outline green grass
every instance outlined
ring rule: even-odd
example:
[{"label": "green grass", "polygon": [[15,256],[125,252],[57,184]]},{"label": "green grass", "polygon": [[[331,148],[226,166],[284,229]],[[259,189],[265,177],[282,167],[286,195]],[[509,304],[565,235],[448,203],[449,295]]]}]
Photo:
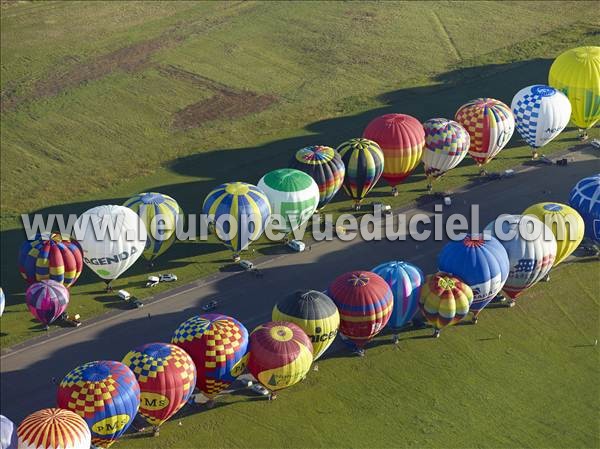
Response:
[{"label": "green grass", "polygon": [[380,336],[362,359],[343,353],[334,354],[319,362],[319,370],[310,372],[305,382],[279,393],[277,401],[253,400],[243,395],[223,397],[215,409],[185,413],[162,426],[160,437],[133,435],[120,442],[118,447],[129,448],[272,447],[292,448],[319,447],[361,448],[386,447],[453,447],[599,448],[599,404],[600,346],[593,346],[598,336],[600,310],[596,262],[582,262],[558,266],[550,283],[540,283],[522,297],[513,309],[487,307],[477,326],[461,325],[444,330],[439,340],[418,337],[431,335],[431,329],[403,333],[397,350],[388,339]]},{"label": "green grass", "polygon": [[[600,15],[590,2],[515,3],[473,2],[379,3],[241,2],[237,3],[61,2],[2,4],[2,95],[19,105],[3,110],[1,118],[1,284],[8,295],[7,313],[3,317],[0,344],[4,348],[41,333],[23,303],[24,284],[17,273],[15,254],[24,237],[19,221],[20,213],[79,213],[101,203],[120,203],[136,192],[155,190],[175,196],[187,213],[199,212],[204,197],[213,186],[235,178],[255,183],[266,171],[286,165],[293,151],[308,144],[338,145],[342,140],[359,135],[371,118],[392,111],[410,113],[423,120],[436,116],[452,116],[459,105],[476,96],[492,96],[508,102],[519,88],[535,82],[545,82],[552,59],[564,49],[579,45],[600,43],[597,30]],[[264,111],[232,119],[220,118],[183,131],[172,127],[174,114],[187,106],[216,94],[215,83],[238,93],[246,90],[275,96],[278,102]],[[178,243],[158,261],[156,271],[175,271],[184,282],[216,271],[230,256],[215,241]],[[71,311],[88,318],[122,305],[113,297],[102,293],[102,285],[87,271],[72,291]],[[425,184],[421,168],[402,186],[399,198],[390,198],[383,183],[372,193],[397,206],[422,196]],[[499,170],[524,162],[529,150],[516,138],[489,168]],[[114,284],[143,298],[151,292],[141,288],[146,274],[141,262]],[[439,188],[452,188],[469,182],[478,169],[468,160],[439,184]],[[55,95],[40,95],[70,76],[102,69],[102,75],[68,86]],[[548,154],[574,144],[575,132],[571,129],[544,149]],[[213,80],[214,84],[169,76],[164,69],[171,67]],[[341,193],[327,210],[337,214],[351,204]],[[117,55],[123,46],[135,49],[112,68],[106,55]],[[273,252],[269,245],[257,245],[258,253]],[[139,63],[133,68],[126,65],[135,59]],[[161,47],[144,46],[160,41]]]}]

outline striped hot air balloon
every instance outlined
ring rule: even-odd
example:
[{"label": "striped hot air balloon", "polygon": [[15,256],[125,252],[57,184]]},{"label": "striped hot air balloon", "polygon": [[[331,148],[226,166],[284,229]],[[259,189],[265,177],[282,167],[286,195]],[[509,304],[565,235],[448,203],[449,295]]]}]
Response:
[{"label": "striped hot air balloon", "polygon": [[385,162],[382,178],[392,187],[392,194],[397,195],[397,186],[415,170],[421,160],[423,148],[425,143],[425,134],[422,124],[414,117],[404,114],[387,114],[376,118],[369,123],[363,133],[363,137],[377,142],[383,151]]},{"label": "striped hot air balloon", "polygon": [[143,255],[145,259],[151,262],[170,248],[176,239],[176,232],[179,221],[183,219],[183,212],[176,200],[167,195],[155,192],[139,193],[128,200],[122,205],[131,209],[138,214],[143,223],[145,224],[147,232],[147,240]]},{"label": "striped hot air balloon", "polygon": [[455,324],[462,320],[468,313],[473,300],[473,291],[468,285],[458,278],[443,272],[440,272],[427,278],[422,290],[419,302],[420,309],[428,323],[435,327],[434,337],[438,337],[442,328]]},{"label": "striped hot air balloon", "polygon": [[71,411],[60,408],[46,408],[31,414],[24,419],[18,427],[17,431],[18,445],[18,449],[89,449],[91,445],[91,433],[85,420],[77,414]]},{"label": "striped hot air balloon", "polygon": [[284,321],[291,322],[299,326],[309,337],[313,346],[314,356],[314,360],[318,359],[334,341],[339,327],[340,319],[338,309],[331,299],[326,294],[313,290],[299,290],[289,295],[274,306],[272,313],[272,321]]},{"label": "striped hot air balloon", "polygon": [[425,132],[425,147],[422,157],[426,176],[428,177],[428,187],[431,191],[433,181],[458,165],[466,156],[470,146],[470,138],[468,132],[457,122],[443,118],[434,118],[425,122],[423,125]]},{"label": "striped hot air balloon", "polygon": [[585,236],[597,245],[600,244],[600,174],[597,174],[580,180],[570,192],[569,205],[573,208],[580,214],[584,221],[585,227]]},{"label": "striped hot air balloon", "polygon": [[[239,253],[247,248],[250,243],[258,239],[263,233],[271,213],[271,205],[264,191],[260,188],[243,182],[224,183],[209,193],[204,201],[202,209],[204,214],[209,216],[209,220],[213,223],[217,236],[233,253],[234,260],[239,260]],[[227,217],[231,217],[236,221],[230,221]]]},{"label": "striped hot air balloon", "polygon": [[362,201],[378,181],[383,172],[384,166],[384,157],[383,152],[377,143],[371,140],[362,138],[355,138],[342,143],[337,149],[346,167],[346,171],[343,185],[346,192],[354,201],[354,206],[357,211]]},{"label": "striped hot air balloon", "polygon": [[196,384],[196,368],[193,360],[184,350],[175,345],[164,343],[149,343],[134,349],[126,354],[122,362],[129,367],[136,376],[140,389],[140,404],[139,413],[151,424],[155,427],[156,433],[159,426],[175,414],[179,409],[185,405],[192,394]]},{"label": "striped hot air balloon", "polygon": [[317,145],[303,148],[297,151],[290,163],[290,168],[296,169],[302,171],[311,176],[316,183],[319,189],[319,202],[316,210],[321,209],[330,202],[341,187],[344,179],[345,171],[345,166],[340,156],[337,151],[330,147]]},{"label": "striped hot air balloon", "polygon": [[59,386],[57,396],[57,404],[60,408],[73,411],[84,419],[91,431],[93,444],[100,447],[107,448],[123,435],[131,424],[138,410],[140,403],[140,387],[133,372],[125,365],[116,361],[93,361],[80,366],[72,370],[64,377]]},{"label": "striped hot air balloon", "polygon": [[26,291],[26,303],[32,315],[39,321],[47,327],[63,314],[67,308],[69,301],[69,292],[64,285],[52,280],[45,280],[32,284]]},{"label": "striped hot air balloon", "polygon": [[328,290],[328,294],[337,306],[340,313],[340,333],[356,345],[360,349],[386,326],[392,313],[393,305],[393,294],[390,287],[383,278],[373,272],[365,271],[352,271],[339,276],[333,281]]},{"label": "striped hot air balloon", "polygon": [[273,391],[289,387],[301,381],[307,375],[313,360],[313,348],[310,339],[300,327],[293,323],[282,321],[276,321],[260,325],[250,334],[250,347],[248,359],[248,370],[262,385]]},{"label": "striped hot air balloon", "polygon": [[196,385],[207,397],[212,398],[225,389],[244,371],[246,364],[246,354],[248,343],[248,333],[245,327],[237,320],[229,316],[218,314],[206,314],[191,317],[180,325],[174,332],[171,343],[183,349],[189,354],[196,365],[197,373]]},{"label": "striped hot air balloon", "polygon": [[506,145],[512,137],[515,127],[515,120],[510,108],[501,101],[491,98],[477,98],[466,103],[458,109],[454,119],[466,129],[470,137],[470,146],[469,153],[480,168],[482,173],[486,172],[483,166],[490,162]]},{"label": "striped hot air balloon", "polygon": [[68,236],[64,236],[58,233],[38,234],[34,240],[24,242],[20,248],[19,257],[19,270],[24,279],[30,284],[40,280],[51,279],[63,284],[68,288],[76,282],[80,275],[83,268],[83,254],[79,243]]}]

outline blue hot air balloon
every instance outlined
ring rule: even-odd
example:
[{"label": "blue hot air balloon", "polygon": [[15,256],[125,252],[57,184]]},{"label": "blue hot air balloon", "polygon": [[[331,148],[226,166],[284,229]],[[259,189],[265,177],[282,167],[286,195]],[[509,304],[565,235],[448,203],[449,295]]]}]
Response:
[{"label": "blue hot air balloon", "polygon": [[580,180],[571,191],[569,201],[569,205],[575,209],[583,218],[585,225],[585,236],[597,245],[600,244],[600,173]]},{"label": "blue hot air balloon", "polygon": [[397,342],[397,331],[411,321],[417,312],[421,288],[425,281],[425,277],[421,269],[414,265],[403,261],[392,261],[378,265],[370,271],[382,277],[389,285],[393,293],[394,302],[391,317],[386,326],[393,330],[394,334],[394,342]]},{"label": "blue hot air balloon", "polygon": [[478,315],[493,298],[501,291],[508,277],[510,266],[508,254],[502,244],[494,237],[488,235],[474,234],[466,236],[463,240],[450,242],[444,246],[438,257],[438,266],[439,270],[458,277],[464,282],[470,286],[473,292],[473,300],[470,309],[473,314],[473,322],[476,323]]}]

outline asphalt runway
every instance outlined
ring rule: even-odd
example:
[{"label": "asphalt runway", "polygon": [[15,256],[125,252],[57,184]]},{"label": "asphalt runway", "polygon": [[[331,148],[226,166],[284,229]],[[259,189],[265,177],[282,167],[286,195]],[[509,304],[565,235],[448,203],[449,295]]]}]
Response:
[{"label": "asphalt runway", "polygon": [[[415,263],[427,273],[436,272],[436,255],[447,240],[439,241],[431,239],[421,242],[408,239],[404,241],[375,241],[367,242],[358,238],[348,243],[338,240],[313,244],[310,251],[274,257],[261,264],[262,278],[246,272],[220,276],[208,281],[198,281],[196,286],[182,287],[180,292],[148,304],[144,308],[115,313],[106,318],[83,324],[80,328],[57,334],[15,349],[1,358],[1,412],[17,423],[29,413],[47,407],[55,406],[56,384],[69,370],[82,363],[94,360],[109,359],[120,360],[133,347],[152,341],[170,341],[171,334],[178,325],[193,314],[201,313],[199,305],[208,299],[214,298],[219,300],[218,312],[233,316],[243,322],[250,331],[259,323],[270,320],[271,309],[278,299],[299,288],[325,289],[335,277],[347,271],[358,269],[368,270],[385,261],[399,259]],[[468,214],[471,204],[480,204],[480,228],[502,213],[520,213],[531,204],[543,201],[567,202],[569,191],[579,179],[600,172],[600,161],[597,150],[590,149],[567,154],[573,160],[565,167],[538,164],[519,168],[516,177],[471,186],[454,193],[452,205],[444,212]],[[433,204],[428,204],[422,209],[409,209],[408,215],[420,212],[433,213]],[[480,317],[480,325],[485,326],[485,310]]]}]

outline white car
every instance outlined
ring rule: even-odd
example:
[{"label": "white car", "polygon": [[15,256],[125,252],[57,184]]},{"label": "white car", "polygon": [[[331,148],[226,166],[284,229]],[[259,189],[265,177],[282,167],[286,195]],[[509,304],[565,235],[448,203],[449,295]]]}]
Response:
[{"label": "white car", "polygon": [[244,270],[249,271],[254,269],[254,267],[253,263],[247,260],[241,260],[240,259],[239,264]]},{"label": "white car", "polygon": [[380,202],[372,202],[370,205],[372,209],[373,213],[374,212],[378,209],[382,212],[387,214],[392,212],[392,210],[391,205]]},{"label": "white car", "polygon": [[169,273],[167,274],[160,274],[159,277],[159,282],[173,282],[178,280],[178,278],[175,274]]},{"label": "white car", "polygon": [[119,290],[118,293],[118,297],[123,300],[127,301],[131,298],[131,294],[125,290]]},{"label": "white car", "polygon": [[159,277],[155,276],[149,276],[146,285],[146,287],[153,287],[159,284],[160,280]]},{"label": "white car", "polygon": [[306,247],[305,243],[299,240],[290,240],[285,244],[295,252],[300,252],[304,251]]}]

